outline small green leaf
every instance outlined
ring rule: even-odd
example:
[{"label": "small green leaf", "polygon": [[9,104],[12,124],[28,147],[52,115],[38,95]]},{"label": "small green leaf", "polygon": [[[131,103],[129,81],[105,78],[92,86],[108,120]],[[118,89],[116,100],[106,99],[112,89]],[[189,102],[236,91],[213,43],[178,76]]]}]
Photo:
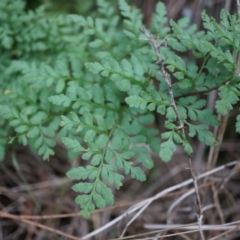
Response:
[{"label": "small green leaf", "polygon": [[104,70],[103,66],[99,63],[98,62],[92,63],[89,62],[85,63],[85,65],[87,69],[95,74],[99,73],[100,71]]},{"label": "small green leaf", "polygon": [[161,143],[160,148],[160,152],[159,154],[163,161],[167,162],[171,160],[173,153],[176,149],[176,145],[175,144],[171,138],[169,138],[169,140],[165,142]]},{"label": "small green leaf", "polygon": [[85,132],[84,139],[85,142],[92,142],[93,140],[96,135],[96,131],[89,129],[91,130],[88,130]]},{"label": "small green leaf", "polygon": [[131,167],[130,165],[129,169],[131,176],[133,179],[136,179],[140,181],[144,181],[146,180],[146,176],[142,169],[139,167]]},{"label": "small green leaf", "polygon": [[16,132],[21,134],[24,133],[29,130],[29,127],[25,125],[21,125],[21,126],[15,128],[15,130]]},{"label": "small green leaf", "polygon": [[56,93],[60,93],[64,90],[65,86],[65,79],[61,79],[59,80],[58,81],[55,89],[56,91]]},{"label": "small green leaf", "polygon": [[177,117],[176,118],[176,114],[173,108],[174,107],[169,107],[167,108],[167,112],[166,116],[169,121],[175,121]]},{"label": "small green leaf", "polygon": [[63,137],[62,140],[65,146],[68,148],[73,150],[73,152],[81,152],[85,150],[80,144],[77,140],[66,137]]},{"label": "small green leaf", "polygon": [[47,114],[44,112],[40,111],[36,113],[37,114],[34,114],[33,118],[32,116],[30,120],[31,124],[32,124],[36,125],[41,123],[41,122],[46,120],[47,118]]},{"label": "small green leaf", "polygon": [[236,126],[236,130],[239,134],[240,132],[240,115],[238,115],[237,118]]},{"label": "small green leaf", "polygon": [[183,142],[184,150],[187,154],[189,154],[193,153],[193,150],[191,146],[188,142],[185,141]]},{"label": "small green leaf", "polygon": [[86,194],[91,192],[93,188],[94,185],[91,183],[82,182],[80,183],[74,184],[72,187],[72,188],[75,192],[79,192],[84,193]]},{"label": "small green leaf", "polygon": [[92,165],[94,166],[98,166],[100,163],[102,159],[102,155],[100,152],[99,154],[95,154],[92,159],[91,162]]},{"label": "small green leaf", "polygon": [[157,112],[163,115],[165,114],[166,109],[165,105],[159,105],[157,108]]},{"label": "small green leaf", "polygon": [[78,180],[82,179],[84,180],[91,176],[91,179],[94,179],[94,175],[96,178],[97,174],[97,169],[95,167],[91,166],[87,166],[86,168],[82,167],[80,167],[74,168],[68,171],[67,174],[67,175],[69,178]]},{"label": "small green leaf", "polygon": [[32,138],[33,138],[38,136],[40,132],[39,128],[36,126],[35,127],[31,127],[27,133],[27,137]]},{"label": "small green leaf", "polygon": [[185,76],[183,72],[178,72],[174,73],[174,75],[178,80],[182,80],[184,77]]},{"label": "small green leaf", "polygon": [[49,101],[56,105],[62,105],[63,107],[67,107],[71,104],[72,100],[73,99],[71,99],[67,96],[63,94],[59,94],[61,95],[57,95],[49,97]]},{"label": "small green leaf", "polygon": [[193,85],[192,81],[188,79],[186,79],[182,80],[179,84],[179,87],[182,89],[187,89],[192,87]]},{"label": "small green leaf", "polygon": [[178,133],[174,132],[173,133],[173,138],[176,143],[182,143],[182,139],[180,135]]},{"label": "small green leaf", "polygon": [[89,46],[93,48],[97,48],[103,45],[104,43],[102,40],[98,39],[95,40],[89,43]]}]

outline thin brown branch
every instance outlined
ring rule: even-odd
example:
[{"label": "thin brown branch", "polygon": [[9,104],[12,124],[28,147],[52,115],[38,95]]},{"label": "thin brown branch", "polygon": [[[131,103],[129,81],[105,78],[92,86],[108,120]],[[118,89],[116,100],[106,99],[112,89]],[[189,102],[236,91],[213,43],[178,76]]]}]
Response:
[{"label": "thin brown branch", "polygon": [[[198,228],[199,227],[195,224],[197,223],[185,224],[152,224],[146,223],[143,225],[145,229],[154,230],[160,229],[177,230],[197,230]],[[219,231],[232,230],[239,226],[240,222],[240,221],[236,221],[229,223],[225,224],[213,225],[208,224],[202,226],[204,231]]]},{"label": "thin brown branch", "polygon": [[75,236],[70,235],[59,230],[55,229],[52,228],[39,223],[34,222],[20,217],[21,216],[18,216],[1,211],[0,212],[0,217],[5,218],[13,219],[19,221],[23,222],[29,225],[31,225],[44,230],[57,234],[61,236],[66,237],[69,239],[76,240],[80,240],[83,238],[77,237],[73,237]]},{"label": "thin brown branch", "polygon": [[238,231],[236,230],[240,229],[240,225],[237,226],[233,229],[228,230],[223,233],[220,234],[208,240],[216,240],[220,238],[220,237],[230,233],[234,231]]},{"label": "thin brown branch", "polygon": [[179,112],[177,108],[173,92],[172,88],[172,84],[170,76],[165,69],[165,68],[162,62],[162,58],[160,54],[160,48],[164,40],[161,42],[156,41],[148,31],[144,28],[141,31],[147,38],[153,47],[156,55],[157,57],[157,63],[159,66],[161,70],[161,74],[162,74],[166,83],[168,87],[169,94],[171,99],[171,105],[173,108],[177,117],[179,124],[178,129],[181,129],[183,132],[184,134],[184,124],[182,120]]},{"label": "thin brown branch", "polygon": [[205,238],[203,233],[202,224],[203,214],[201,201],[198,187],[197,180],[197,179],[194,173],[192,165],[191,157],[188,155],[189,166],[192,179],[193,179],[193,183],[196,195],[197,207],[197,216],[199,228],[199,232],[202,240],[206,239]]},{"label": "thin brown branch", "polygon": [[176,96],[175,99],[178,99],[184,97],[199,95],[210,93],[212,91],[216,90],[222,86],[222,85],[226,83],[231,79],[233,79],[231,78],[233,77],[229,78],[225,80],[222,82],[221,83],[221,84],[215,86],[209,89],[202,91],[195,91],[188,93],[183,94],[179,96]]},{"label": "thin brown branch", "polygon": [[218,143],[219,144],[215,147],[211,147],[210,150],[208,157],[207,166],[207,168],[208,170],[214,167],[215,167],[219,154],[220,149],[221,145],[223,139],[227,124],[229,116],[229,112],[224,116],[219,115],[219,121],[220,123],[217,129],[215,134],[215,138]]},{"label": "thin brown branch", "polygon": [[[150,35],[146,29],[142,29],[143,34],[145,35],[153,47],[156,55],[157,57],[157,63],[158,63],[165,81],[168,87],[169,94],[171,99],[171,105],[173,108],[177,117],[179,124],[178,129],[181,129],[184,137],[185,137],[184,126],[184,124],[182,120],[176,104],[172,88],[172,85],[170,76],[165,69],[163,64],[162,62],[162,58],[160,54],[160,49],[162,42],[160,42],[160,43],[155,40],[154,39],[151,34]],[[198,186],[197,184],[197,180],[193,171],[192,163],[190,155],[188,155],[188,159],[191,175],[192,177],[195,190],[197,202],[197,206],[198,210],[197,211],[197,215],[199,227],[199,231],[201,239],[201,240],[205,240],[205,239],[202,228],[202,223],[203,215],[201,203]]]},{"label": "thin brown branch", "polygon": [[[218,213],[221,223],[221,224],[225,224],[225,221],[223,213],[221,207],[218,195],[218,191],[214,185],[211,186],[213,194],[214,205]],[[229,239],[228,236],[227,239]]]}]

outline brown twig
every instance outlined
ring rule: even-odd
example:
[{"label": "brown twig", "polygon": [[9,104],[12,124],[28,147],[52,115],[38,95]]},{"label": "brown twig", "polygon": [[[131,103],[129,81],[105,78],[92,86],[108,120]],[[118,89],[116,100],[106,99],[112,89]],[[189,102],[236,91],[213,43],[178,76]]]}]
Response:
[{"label": "brown twig", "polygon": [[159,66],[161,70],[161,72],[168,87],[169,94],[171,99],[171,105],[173,108],[177,117],[179,124],[178,129],[181,129],[183,132],[184,134],[184,124],[180,116],[180,114],[177,108],[173,92],[172,87],[171,79],[170,76],[165,69],[165,68],[162,62],[162,58],[160,54],[160,48],[165,39],[161,42],[157,42],[152,36],[152,35],[148,33],[148,32],[144,27],[141,31],[147,38],[152,45],[156,54],[157,58],[157,63]]},{"label": "brown twig", "polygon": [[[142,29],[143,34],[145,35],[153,47],[156,55],[157,57],[157,65],[158,63],[162,73],[162,74],[166,83],[168,87],[169,94],[171,99],[171,105],[173,108],[177,117],[179,124],[178,129],[182,130],[181,131],[185,139],[184,125],[177,107],[172,89],[172,85],[170,76],[165,69],[163,64],[162,62],[162,58],[160,54],[160,50],[161,44],[164,42],[157,42],[152,36],[146,29]],[[199,232],[202,240],[206,239],[205,238],[203,232],[201,225],[202,226],[203,213],[201,203],[198,186],[197,183],[197,179],[195,175],[193,170],[191,158],[189,154],[188,155],[188,159],[191,176],[193,180],[193,183],[196,195],[197,203],[197,215],[199,227]]]},{"label": "brown twig", "polygon": [[19,221],[23,222],[29,225],[35,226],[35,227],[43,229],[47,231],[52,232],[61,236],[67,237],[69,239],[76,240],[80,240],[83,238],[77,237],[73,237],[75,236],[70,235],[59,230],[54,229],[39,223],[34,222],[20,217],[21,216],[18,216],[1,211],[0,212],[0,217],[5,218],[13,219]]},{"label": "brown twig", "polygon": [[210,151],[208,156],[207,167],[208,170],[214,167],[215,167],[219,154],[220,149],[221,145],[223,139],[227,124],[229,116],[229,112],[224,116],[219,115],[219,121],[220,123],[218,127],[215,132],[215,138],[218,143],[219,144],[215,147],[211,147],[210,150]]},{"label": "brown twig", "polygon": [[206,90],[200,91],[194,91],[180,95],[181,96],[176,96],[175,99],[179,99],[185,97],[199,95],[201,95],[209,93],[220,88],[223,84],[228,82],[232,77],[231,78],[225,79],[225,80],[221,82],[222,83]]},{"label": "brown twig", "polygon": [[240,229],[240,225],[237,226],[233,229],[228,230],[223,233],[220,234],[208,240],[216,240],[220,238],[220,237],[225,235],[231,232],[236,231],[239,229]]},{"label": "brown twig", "polygon": [[189,166],[192,179],[193,179],[193,183],[196,195],[197,207],[197,216],[199,228],[199,232],[202,240],[204,240],[205,239],[202,228],[202,224],[203,214],[201,201],[198,187],[197,180],[196,176],[195,175],[193,170],[192,163],[190,155],[188,155]]}]

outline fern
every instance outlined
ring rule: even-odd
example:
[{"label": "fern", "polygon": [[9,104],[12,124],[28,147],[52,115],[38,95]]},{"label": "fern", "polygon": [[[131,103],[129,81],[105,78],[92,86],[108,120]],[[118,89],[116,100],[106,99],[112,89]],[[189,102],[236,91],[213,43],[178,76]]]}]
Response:
[{"label": "fern", "polygon": [[[76,202],[80,205],[83,216],[88,217],[95,208],[102,208],[114,202],[112,188],[120,189],[127,174],[140,181],[146,180],[144,170],[154,167],[150,152],[156,152],[163,161],[170,161],[177,145],[181,145],[187,154],[194,152],[189,140],[194,137],[210,146],[218,144],[208,126],[218,126],[216,112],[206,108],[205,95],[217,89],[219,97],[215,107],[217,113],[225,115],[239,102],[239,76],[235,76],[239,46],[239,18],[224,11],[221,12],[221,20],[219,24],[204,11],[202,16],[204,31],[197,31],[195,24],[190,27],[188,18],[168,22],[165,6],[159,1],[150,24],[148,37],[143,30],[142,15],[139,9],[129,5],[126,1],[120,0],[117,9],[114,4],[104,0],[97,0],[98,9],[94,16],[81,16],[77,14],[67,14],[51,15],[43,5],[34,11],[25,11],[24,3],[20,0],[3,0],[0,4],[0,72],[0,86],[2,93],[0,100],[0,159],[4,158],[7,140],[30,146],[33,151],[48,160],[54,153],[56,139],[60,138],[68,150],[69,156],[81,155],[85,165],[70,169],[67,173],[67,177],[80,181],[73,186],[73,190],[79,193]],[[155,124],[155,113],[164,116],[164,131],[160,133]],[[149,43],[149,35],[159,48],[157,52]],[[178,53],[188,52],[189,59],[182,59]],[[240,132],[240,120],[237,116],[236,131]],[[167,82],[165,68],[173,82]],[[202,64],[197,66],[196,59]]]}]

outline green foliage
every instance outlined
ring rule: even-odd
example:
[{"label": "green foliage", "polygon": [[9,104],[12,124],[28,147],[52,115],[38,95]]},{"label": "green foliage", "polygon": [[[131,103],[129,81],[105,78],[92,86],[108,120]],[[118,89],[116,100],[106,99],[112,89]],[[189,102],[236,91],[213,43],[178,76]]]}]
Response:
[{"label": "green foliage", "polygon": [[[97,1],[98,10],[91,16],[84,17],[77,14],[49,14],[49,6],[42,6],[33,11],[25,11],[24,2],[20,0],[2,0],[0,4],[0,87],[2,94],[0,98],[0,158],[3,159],[7,142],[29,145],[32,151],[47,159],[54,155],[56,139],[60,138],[68,150],[69,156],[73,157],[80,154],[84,161],[84,165],[68,170],[67,177],[80,181],[73,186],[73,190],[79,193],[76,202],[81,206],[82,214],[87,218],[95,208],[103,208],[115,201],[111,188],[119,189],[126,175],[141,181],[147,179],[143,170],[153,168],[152,152],[157,153],[163,161],[170,161],[177,145],[181,145],[187,154],[194,152],[189,140],[194,137],[212,147],[217,144],[209,127],[219,125],[215,111],[206,108],[205,96],[214,90],[218,91],[219,99],[216,103],[216,112],[223,115],[227,114],[240,99],[239,76],[235,76],[238,52],[240,48],[239,18],[224,11],[221,12],[221,20],[219,24],[203,11],[202,18],[205,31],[197,31],[195,26],[190,26],[187,17],[176,22],[170,21],[171,28],[167,27],[166,9],[162,2],[158,3],[150,25],[149,31],[156,42],[161,42],[164,38],[167,44],[162,44],[159,51],[165,68],[169,71],[173,83],[170,91],[161,68],[156,62],[158,56],[144,34],[139,30],[143,28],[141,11],[133,6],[129,6],[125,0],[119,0],[118,10],[113,2],[101,0]],[[160,133],[155,121],[155,114],[163,115],[165,131]],[[180,58],[179,53],[188,52],[189,59]],[[240,132],[240,117],[237,116],[236,130]]]}]

